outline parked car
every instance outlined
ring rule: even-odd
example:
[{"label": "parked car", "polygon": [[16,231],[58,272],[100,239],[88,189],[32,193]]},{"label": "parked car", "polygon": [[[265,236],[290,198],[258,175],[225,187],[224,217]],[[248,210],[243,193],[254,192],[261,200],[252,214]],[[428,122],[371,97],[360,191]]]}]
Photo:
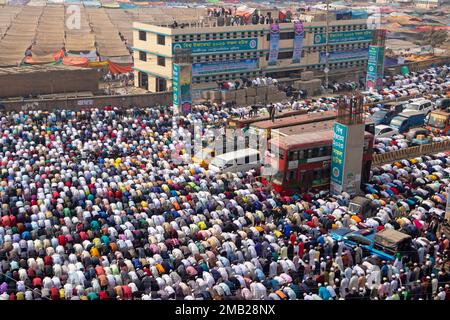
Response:
[{"label": "parked car", "polygon": [[398,114],[394,111],[391,111],[383,109],[384,110],[380,110],[374,113],[370,118],[374,121],[375,125],[381,125],[379,124],[387,125],[395,115],[397,115]]},{"label": "parked car", "polygon": [[390,127],[397,129],[399,133],[403,133],[415,127],[419,127],[423,125],[425,121],[425,114],[420,111],[413,111],[409,110],[401,113],[393,118],[390,123]]},{"label": "parked car", "polygon": [[430,112],[434,110],[434,106],[432,102],[429,100],[423,99],[419,99],[408,104],[404,110],[405,111],[416,111],[424,113],[426,115]]},{"label": "parked car", "polygon": [[398,130],[387,125],[377,125],[375,128],[375,137],[378,138],[388,138],[393,136],[399,133],[399,131]]}]

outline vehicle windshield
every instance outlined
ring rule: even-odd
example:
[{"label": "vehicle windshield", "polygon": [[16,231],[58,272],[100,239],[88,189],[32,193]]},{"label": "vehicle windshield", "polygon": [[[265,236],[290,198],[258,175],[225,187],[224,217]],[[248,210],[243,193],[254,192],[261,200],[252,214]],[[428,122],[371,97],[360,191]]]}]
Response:
[{"label": "vehicle windshield", "polygon": [[447,117],[446,116],[434,113],[431,113],[430,117],[428,121],[428,125],[435,128],[442,129],[444,128],[447,121]]},{"label": "vehicle windshield", "polygon": [[375,112],[372,117],[375,119],[380,119],[384,118],[387,113],[387,111],[377,111],[379,112]]},{"label": "vehicle windshield", "polygon": [[416,104],[408,104],[406,109],[411,110],[419,110],[420,105]]},{"label": "vehicle windshield", "polygon": [[218,157],[214,158],[211,162],[212,165],[219,168],[224,168],[226,164],[225,160],[220,158],[216,158]]},{"label": "vehicle windshield", "polygon": [[379,135],[379,134],[381,131],[381,129],[376,127],[375,130],[375,135]]},{"label": "vehicle windshield", "polygon": [[400,128],[401,125],[403,121],[403,118],[395,118],[391,121],[390,125],[396,128]]},{"label": "vehicle windshield", "polygon": [[360,213],[361,209],[361,206],[359,204],[351,203],[349,205],[349,210],[351,213],[356,214]]}]

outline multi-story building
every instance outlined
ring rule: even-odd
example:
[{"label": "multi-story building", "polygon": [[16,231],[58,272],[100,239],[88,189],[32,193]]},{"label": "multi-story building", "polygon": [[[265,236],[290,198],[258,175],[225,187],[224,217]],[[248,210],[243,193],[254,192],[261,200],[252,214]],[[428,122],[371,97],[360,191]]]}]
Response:
[{"label": "multi-story building", "polygon": [[251,78],[262,75],[272,76],[279,79],[287,77],[294,78],[299,76],[301,71],[323,71],[327,64],[330,73],[341,71],[358,69],[362,72],[366,68],[368,47],[373,37],[373,30],[368,29],[367,19],[357,19],[337,20],[342,18],[332,14],[328,16],[329,35],[328,48],[329,54],[326,62],[326,20],[324,12],[320,14],[303,16],[304,37],[302,43],[300,61],[293,61],[294,41],[295,35],[293,22],[279,24],[278,56],[275,64],[269,65],[269,56],[271,39],[270,24],[255,24],[219,26],[216,21],[205,21],[186,24],[183,28],[159,24],[134,23],[134,57],[135,85],[153,92],[171,90],[174,53],[176,48],[185,48],[190,49],[192,64],[192,89],[207,89],[216,88],[218,82],[244,77]]}]

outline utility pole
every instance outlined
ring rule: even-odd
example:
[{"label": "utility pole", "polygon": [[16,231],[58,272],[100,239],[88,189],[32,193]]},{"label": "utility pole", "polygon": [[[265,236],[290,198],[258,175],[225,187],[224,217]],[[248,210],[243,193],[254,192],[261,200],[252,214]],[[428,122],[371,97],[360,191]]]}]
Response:
[{"label": "utility pole", "polygon": [[329,6],[330,0],[326,0],[326,35],[325,54],[325,66],[324,70],[325,76],[325,90],[327,93],[329,83],[329,79],[328,75],[329,71]]}]

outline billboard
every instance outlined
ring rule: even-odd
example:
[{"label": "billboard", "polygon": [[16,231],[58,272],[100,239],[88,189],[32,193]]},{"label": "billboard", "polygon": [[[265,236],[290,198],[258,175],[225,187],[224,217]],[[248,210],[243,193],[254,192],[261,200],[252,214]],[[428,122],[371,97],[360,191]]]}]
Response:
[{"label": "billboard", "polygon": [[342,192],[343,178],[344,167],[345,161],[346,143],[347,137],[347,126],[336,122],[333,129],[333,138],[331,160],[331,182],[333,190],[338,193]]},{"label": "billboard", "polygon": [[[346,60],[353,59],[367,59],[368,57],[368,51],[367,47],[362,49],[343,51],[335,51],[329,52],[328,60],[329,62]],[[326,61],[326,52],[320,52],[320,63],[325,63]]]},{"label": "billboard", "polygon": [[216,61],[212,61],[192,64],[192,75],[194,76],[207,75],[216,73],[227,72],[232,72],[243,71],[254,70],[258,68],[258,59],[257,58],[253,59],[242,59],[236,60]]},{"label": "billboard", "polygon": [[[329,39],[328,43],[337,43],[355,41],[369,41],[373,39],[373,30],[360,30],[356,31],[350,31],[336,32],[332,32],[328,34]],[[321,33],[316,35],[315,33],[313,43],[316,44],[326,44],[326,33]]]},{"label": "billboard", "polygon": [[301,57],[301,53],[303,45],[304,33],[304,27],[302,22],[301,21],[299,22],[295,22],[294,25],[294,45],[292,61],[294,63],[300,63]]},{"label": "billboard", "polygon": [[270,45],[269,54],[268,65],[276,65],[278,58],[279,47],[280,31],[279,25],[275,23],[272,23],[270,27]]},{"label": "billboard", "polygon": [[192,79],[191,70],[191,65],[187,64],[173,64],[173,77],[172,81],[173,93],[173,105],[179,107],[182,112],[186,114],[190,112],[192,102],[191,91],[191,77]]},{"label": "billboard", "polygon": [[172,73],[172,81],[173,101],[173,105],[177,107],[179,107],[180,104],[179,99],[179,65],[177,64],[173,64]]},{"label": "billboard", "polygon": [[225,52],[248,51],[257,49],[258,42],[257,38],[253,38],[249,39],[238,39],[216,40],[204,41],[172,43],[172,52],[174,53],[176,49],[191,49],[192,54],[206,53]]},{"label": "billboard", "polygon": [[384,47],[380,46],[369,46],[368,57],[368,61],[366,79],[366,89],[376,88],[380,88],[383,84],[384,64]]}]

